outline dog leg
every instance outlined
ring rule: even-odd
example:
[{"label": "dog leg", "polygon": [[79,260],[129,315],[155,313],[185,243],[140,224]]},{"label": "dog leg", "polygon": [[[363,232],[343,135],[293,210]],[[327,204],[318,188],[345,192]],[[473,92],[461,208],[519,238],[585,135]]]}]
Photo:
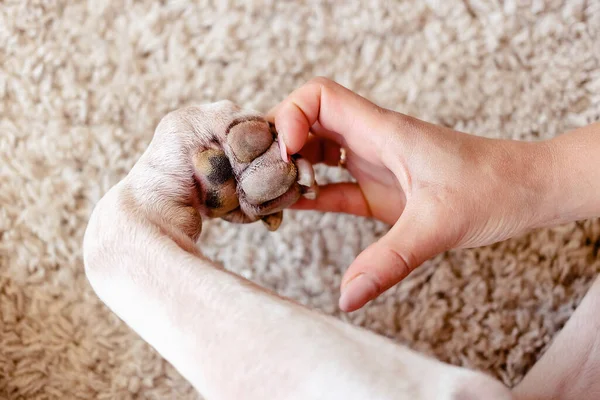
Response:
[{"label": "dog leg", "polygon": [[523,380],[513,391],[517,400],[595,400],[600,399],[600,278],[597,278],[580,304],[551,345],[547,351],[528,373]]},{"label": "dog leg", "polygon": [[191,239],[183,235],[173,238],[158,226],[132,213],[127,205],[129,185],[124,180],[109,192],[96,207],[86,232],[84,247],[86,273],[96,293],[114,312],[176,368],[206,399],[303,399],[399,399],[428,400],[511,399],[509,391],[497,382],[483,375],[440,363],[367,331],[313,311],[268,292],[241,278],[229,273],[202,256]]},{"label": "dog leg", "polygon": [[367,331],[308,309],[260,288],[248,281],[229,273],[203,256],[197,246],[203,218],[219,218],[242,223],[263,220],[269,229],[276,229],[281,219],[281,211],[303,195],[315,195],[312,167],[296,159],[296,164],[283,162],[272,127],[259,115],[227,101],[177,110],[163,118],[149,147],[127,176],[103,197],[92,214],[84,239],[84,260],[87,276],[93,288],[106,305],[165,358],[209,400],[317,399],[506,400],[512,398],[509,390],[491,378],[433,360]]}]

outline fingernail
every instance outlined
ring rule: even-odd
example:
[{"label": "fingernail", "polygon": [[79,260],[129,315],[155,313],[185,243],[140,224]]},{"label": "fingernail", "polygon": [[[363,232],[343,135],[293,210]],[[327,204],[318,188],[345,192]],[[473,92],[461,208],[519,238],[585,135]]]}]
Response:
[{"label": "fingernail", "polygon": [[286,146],[283,137],[284,136],[280,134],[278,139],[281,155],[282,159],[287,163],[289,160],[289,159]]},{"label": "fingernail", "polygon": [[355,277],[344,286],[339,300],[339,306],[343,311],[348,312],[355,311],[378,295],[378,290],[377,286],[373,281],[373,280],[363,273],[361,273]]}]

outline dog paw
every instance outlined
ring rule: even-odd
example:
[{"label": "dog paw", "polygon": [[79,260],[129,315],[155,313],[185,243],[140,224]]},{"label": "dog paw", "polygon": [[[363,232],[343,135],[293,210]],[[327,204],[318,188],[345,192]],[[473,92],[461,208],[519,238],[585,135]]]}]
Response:
[{"label": "dog paw", "polygon": [[[157,140],[166,151],[176,152],[189,157],[197,201],[196,207],[201,215],[208,218],[220,218],[233,223],[249,223],[261,220],[269,230],[274,231],[280,226],[284,209],[292,205],[303,195],[309,198],[316,198],[317,192],[313,167],[307,160],[295,155],[287,162],[283,161],[280,154],[278,136],[273,125],[258,113],[242,109],[229,101],[222,102],[184,108],[171,113],[159,124]],[[175,149],[173,142],[179,143]]]}]

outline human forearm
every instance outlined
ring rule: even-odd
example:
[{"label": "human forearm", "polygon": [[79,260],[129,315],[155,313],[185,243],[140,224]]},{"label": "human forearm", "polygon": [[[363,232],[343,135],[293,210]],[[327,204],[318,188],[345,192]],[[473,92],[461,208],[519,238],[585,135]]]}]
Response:
[{"label": "human forearm", "polygon": [[545,143],[549,150],[547,154],[551,159],[549,170],[545,173],[541,170],[542,178],[548,182],[548,190],[543,202],[543,209],[539,226],[548,226],[596,217],[600,216],[600,122],[565,133]]}]

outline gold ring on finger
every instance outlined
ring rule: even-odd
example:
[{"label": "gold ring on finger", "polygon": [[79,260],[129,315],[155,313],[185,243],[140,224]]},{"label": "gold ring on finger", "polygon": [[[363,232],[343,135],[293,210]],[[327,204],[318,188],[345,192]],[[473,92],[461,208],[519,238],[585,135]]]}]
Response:
[{"label": "gold ring on finger", "polygon": [[347,153],[346,149],[342,147],[341,149],[340,147],[340,155],[338,163],[338,166],[342,168],[346,168],[347,157]]}]

